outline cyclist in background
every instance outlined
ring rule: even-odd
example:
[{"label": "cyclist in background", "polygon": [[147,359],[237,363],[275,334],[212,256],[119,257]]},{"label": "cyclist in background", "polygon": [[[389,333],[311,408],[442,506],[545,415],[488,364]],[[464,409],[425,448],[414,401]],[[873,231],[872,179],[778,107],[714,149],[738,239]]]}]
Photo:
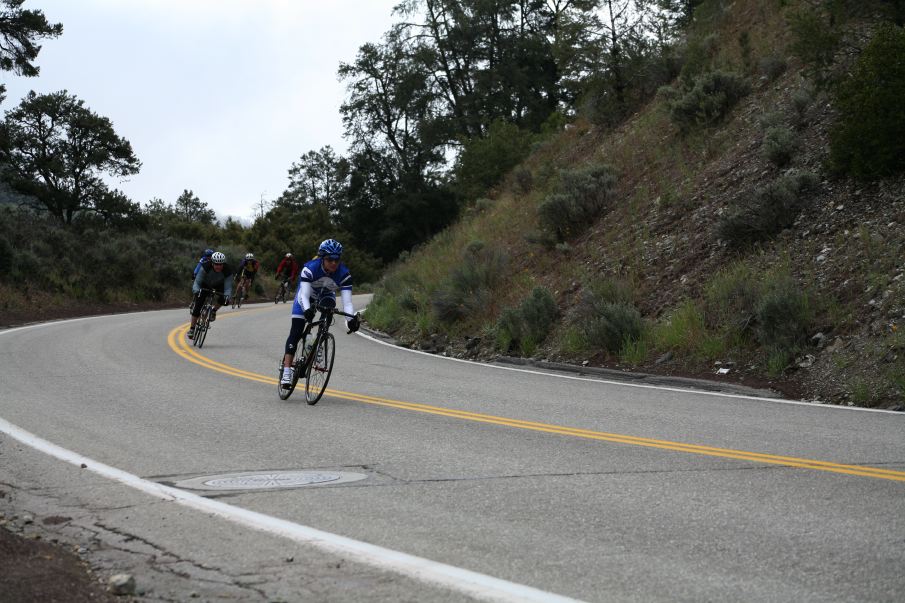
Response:
[{"label": "cyclist in background", "polygon": [[296,261],[291,253],[287,253],[278,266],[276,270],[276,278],[282,282],[286,283],[287,289],[291,292],[294,288],[294,283],[300,268],[298,262]]},{"label": "cyclist in background", "polygon": [[[354,314],[352,299],[352,277],[350,271],[340,260],[343,248],[339,242],[328,238],[320,244],[316,258],[304,264],[301,270],[298,288],[292,308],[292,325],[286,342],[281,385],[284,389],[290,388],[292,383],[292,362],[306,323],[314,319],[317,305],[336,307],[336,291],[339,290],[342,298],[344,313]],[[352,332],[359,330],[360,322],[357,316],[346,321],[347,329]]]},{"label": "cyclist in background", "polygon": [[[245,293],[244,297],[248,297],[251,287],[260,267],[259,261],[255,259],[253,253],[247,253],[237,269],[236,282],[238,286],[244,286]],[[243,280],[245,281],[243,285]]]},{"label": "cyclist in background", "polygon": [[210,321],[216,320],[216,312],[222,305],[226,304],[232,294],[233,274],[232,268],[226,264],[226,256],[221,252],[215,252],[211,255],[210,262],[199,269],[192,286],[194,297],[191,316],[191,326],[187,333],[189,339],[194,338],[194,329],[208,294],[207,291],[212,291],[216,296],[213,310],[211,314]]},{"label": "cyclist in background", "polygon": [[214,252],[214,249],[206,249],[196,265],[193,271],[192,277],[193,281],[197,275],[199,270],[205,265],[210,264],[210,259]]}]

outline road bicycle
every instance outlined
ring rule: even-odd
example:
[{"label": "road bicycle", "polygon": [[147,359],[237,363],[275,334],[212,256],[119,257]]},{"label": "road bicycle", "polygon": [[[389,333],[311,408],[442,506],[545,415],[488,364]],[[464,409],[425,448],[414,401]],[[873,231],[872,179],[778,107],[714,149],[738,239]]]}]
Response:
[{"label": "road bicycle", "polygon": [[285,279],[281,283],[279,288],[276,293],[274,300],[275,305],[281,301],[285,304],[290,295],[289,279]]},{"label": "road bicycle", "polygon": [[196,322],[194,330],[193,344],[195,347],[202,348],[208,331],[210,327],[210,318],[213,311],[213,302],[216,292],[209,289],[202,289],[200,293],[203,295],[205,300],[201,308],[200,314]]},{"label": "road bicycle", "polygon": [[[308,322],[305,327],[292,364],[293,374],[290,388],[284,389],[280,382],[283,369],[283,356],[281,355],[279,364],[277,386],[279,397],[284,401],[292,394],[301,376],[305,376],[305,396],[307,404],[314,405],[321,399],[332,373],[335,350],[335,338],[329,331],[336,315],[352,318],[359,317],[359,314],[348,314],[331,307],[319,305],[317,309],[320,313],[320,319]],[[309,336],[316,328],[316,331],[309,344]]]},{"label": "road bicycle", "polygon": [[236,289],[235,294],[232,299],[232,309],[241,308],[242,303],[248,297],[249,279],[246,277],[242,277],[239,282]]}]

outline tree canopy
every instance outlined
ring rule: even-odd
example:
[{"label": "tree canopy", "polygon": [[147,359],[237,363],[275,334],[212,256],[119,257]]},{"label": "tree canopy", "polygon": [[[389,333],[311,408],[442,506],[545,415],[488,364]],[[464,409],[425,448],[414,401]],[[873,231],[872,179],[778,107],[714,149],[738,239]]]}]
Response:
[{"label": "tree canopy", "polygon": [[109,198],[110,191],[101,176],[124,177],[138,172],[141,164],[134,154],[130,143],[116,134],[109,119],[96,114],[86,107],[83,101],[65,91],[48,94],[29,93],[18,107],[8,112],[0,129],[0,160],[8,166],[8,177],[14,189],[33,198],[31,204],[34,208],[47,211],[68,225],[79,211],[97,212],[110,207]]},{"label": "tree canopy", "polygon": [[[33,63],[42,47],[36,43],[39,39],[59,37],[63,30],[62,24],[50,24],[41,10],[24,10],[20,8],[25,0],[0,0],[0,69],[13,72],[26,77],[33,77],[39,75],[39,67]],[[5,85],[0,84],[0,103],[5,98]]]}]

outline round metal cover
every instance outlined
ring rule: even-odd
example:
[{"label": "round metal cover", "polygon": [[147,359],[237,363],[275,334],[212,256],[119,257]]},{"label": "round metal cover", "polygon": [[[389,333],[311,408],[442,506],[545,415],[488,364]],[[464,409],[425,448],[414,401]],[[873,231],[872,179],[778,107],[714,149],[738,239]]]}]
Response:
[{"label": "round metal cover", "polygon": [[295,488],[325,484],[336,484],[364,479],[368,476],[363,474],[347,472],[309,470],[311,471],[287,471],[247,472],[197,477],[176,482],[175,487],[187,489],[202,490],[259,490]]}]

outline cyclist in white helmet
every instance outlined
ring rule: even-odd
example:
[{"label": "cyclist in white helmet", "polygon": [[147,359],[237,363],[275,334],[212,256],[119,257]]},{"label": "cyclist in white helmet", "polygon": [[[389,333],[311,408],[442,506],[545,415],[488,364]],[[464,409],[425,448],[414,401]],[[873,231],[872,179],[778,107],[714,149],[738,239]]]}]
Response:
[{"label": "cyclist in white helmet", "polygon": [[253,254],[249,252],[244,257],[237,269],[235,279],[236,291],[238,292],[240,286],[244,288],[244,298],[248,298],[255,278],[258,273],[260,266],[259,260],[255,259]]},{"label": "cyclist in white helmet", "polygon": [[223,305],[227,303],[232,294],[233,279],[232,278],[233,270],[226,262],[226,255],[219,251],[212,254],[210,263],[201,267],[196,276],[192,286],[194,297],[192,306],[191,325],[187,335],[190,340],[194,337],[194,329],[208,294],[207,291],[212,291],[216,297],[210,320],[215,321],[217,310]]},{"label": "cyclist in white helmet", "polygon": [[300,268],[298,263],[294,258],[292,253],[286,253],[277,267],[276,272],[276,277],[279,281],[281,279],[286,282],[289,289],[294,289],[294,282],[299,272]]}]

